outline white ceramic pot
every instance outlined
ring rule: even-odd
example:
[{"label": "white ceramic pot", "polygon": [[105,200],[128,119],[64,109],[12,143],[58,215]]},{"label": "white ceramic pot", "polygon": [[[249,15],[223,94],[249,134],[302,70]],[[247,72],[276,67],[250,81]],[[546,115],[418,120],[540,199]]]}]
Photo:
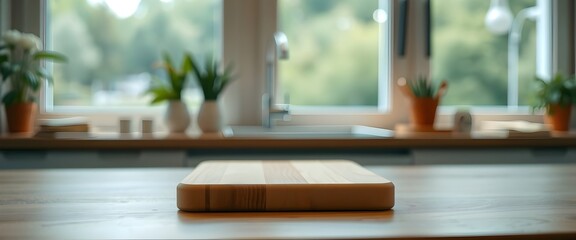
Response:
[{"label": "white ceramic pot", "polygon": [[216,133],[221,131],[223,127],[223,116],[218,101],[204,101],[201,106],[200,110],[198,114],[198,127],[205,133]]},{"label": "white ceramic pot", "polygon": [[167,107],[165,117],[165,122],[168,129],[170,133],[185,133],[191,122],[191,118],[187,106],[184,102],[180,101],[170,101]]}]

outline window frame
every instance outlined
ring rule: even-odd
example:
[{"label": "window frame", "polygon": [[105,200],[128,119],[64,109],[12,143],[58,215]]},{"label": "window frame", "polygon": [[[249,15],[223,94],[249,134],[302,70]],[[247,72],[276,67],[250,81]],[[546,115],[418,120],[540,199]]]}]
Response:
[{"label": "window frame", "polygon": [[[261,96],[264,91],[264,57],[270,37],[277,29],[277,0],[229,1],[223,0],[223,61],[235,63],[238,79],[227,91],[221,102],[229,125],[260,125]],[[279,122],[278,125],[366,125],[393,129],[397,123],[408,122],[407,101],[394,85],[395,79],[414,73],[429,73],[430,66],[424,50],[424,7],[425,0],[411,0],[409,5],[410,17],[408,24],[409,31],[406,44],[407,50],[405,57],[398,57],[396,36],[391,38],[391,60],[389,88],[390,92],[390,108],[388,112],[373,111],[361,112],[356,111],[344,112],[329,111],[324,113],[313,114],[302,111],[293,111],[290,122]],[[575,30],[569,27],[569,16],[575,12],[574,8],[569,8],[569,0],[552,1],[553,33],[551,39],[553,47],[552,72],[574,73],[574,60],[574,51],[562,51],[562,49],[573,49],[574,42],[565,40],[567,36],[573,36]],[[44,38],[44,24],[43,26],[45,0],[23,0],[19,1],[10,1],[10,27],[34,33]],[[40,97],[40,118],[46,118],[85,115],[94,123],[101,125],[116,126],[119,118],[126,116],[126,112],[111,111],[107,110],[88,112],[55,113],[47,111],[44,96]],[[525,120],[537,122],[543,121],[541,115],[525,111],[506,112],[490,111],[477,111],[471,108],[476,122],[486,120]],[[160,121],[162,109],[145,108],[145,112],[134,108],[130,113],[132,118],[152,117]],[[438,124],[442,126],[450,126],[454,109],[442,107],[439,113]],[[391,0],[393,12],[388,14],[392,23],[392,35],[398,32],[398,13],[399,0]]]}]

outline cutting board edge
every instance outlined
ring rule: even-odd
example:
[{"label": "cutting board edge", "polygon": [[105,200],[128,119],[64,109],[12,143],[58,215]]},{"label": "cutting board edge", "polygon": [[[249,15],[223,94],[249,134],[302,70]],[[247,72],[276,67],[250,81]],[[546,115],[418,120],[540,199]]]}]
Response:
[{"label": "cutting board edge", "polygon": [[[279,184],[266,186],[259,184],[229,185],[207,185],[179,183],[177,191],[177,205],[180,210],[192,212],[208,212],[215,211],[219,212],[238,211],[354,211],[377,210],[387,210],[393,208],[395,204],[395,187],[392,181],[384,183],[325,184]],[[347,197],[353,195],[356,199]],[[286,195],[292,198],[287,200]],[[220,199],[227,203],[222,203]]]}]

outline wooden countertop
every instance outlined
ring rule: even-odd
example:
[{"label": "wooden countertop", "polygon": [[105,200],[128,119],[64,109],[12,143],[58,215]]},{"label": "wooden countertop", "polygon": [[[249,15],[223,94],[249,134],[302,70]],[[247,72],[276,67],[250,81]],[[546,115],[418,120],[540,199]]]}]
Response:
[{"label": "wooden countertop", "polygon": [[6,135],[0,136],[0,150],[42,150],[65,149],[79,149],[83,150],[96,149],[231,149],[368,149],[429,148],[545,148],[555,147],[564,148],[576,148],[576,134],[572,133],[564,134],[555,134],[551,136],[541,136],[506,138],[489,135],[474,137],[463,135],[441,134],[426,134],[398,136],[390,138],[295,138],[270,137],[228,138],[219,135],[181,134],[155,134],[143,136],[136,134],[121,135],[117,134],[76,134],[65,133],[48,138],[33,137],[29,135]]},{"label": "wooden countertop", "polygon": [[336,239],[524,239],[576,239],[576,165],[509,165],[485,166],[402,167],[371,167],[374,172],[393,181],[397,187],[396,204],[392,211],[357,212],[193,213],[179,212],[176,207],[176,186],[192,169],[123,169],[47,170],[0,170],[0,239]]}]

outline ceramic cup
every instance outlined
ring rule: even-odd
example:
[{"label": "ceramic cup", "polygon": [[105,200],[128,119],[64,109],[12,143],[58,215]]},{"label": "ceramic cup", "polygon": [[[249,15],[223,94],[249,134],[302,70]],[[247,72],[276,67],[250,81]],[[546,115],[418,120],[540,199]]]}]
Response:
[{"label": "ceramic cup", "polygon": [[119,132],[122,133],[131,133],[131,129],[132,121],[131,119],[120,119],[119,122]]}]

